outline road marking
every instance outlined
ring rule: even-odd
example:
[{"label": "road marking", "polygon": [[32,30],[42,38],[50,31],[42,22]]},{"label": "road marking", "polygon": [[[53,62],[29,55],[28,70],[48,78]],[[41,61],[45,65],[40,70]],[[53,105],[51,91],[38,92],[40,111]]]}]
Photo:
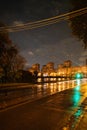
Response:
[{"label": "road marking", "polygon": [[65,112],[65,110],[56,108],[45,106],[42,108],[51,110],[56,111]]},{"label": "road marking", "polygon": [[46,102],[47,103],[49,103],[53,101],[53,99],[51,99]]}]

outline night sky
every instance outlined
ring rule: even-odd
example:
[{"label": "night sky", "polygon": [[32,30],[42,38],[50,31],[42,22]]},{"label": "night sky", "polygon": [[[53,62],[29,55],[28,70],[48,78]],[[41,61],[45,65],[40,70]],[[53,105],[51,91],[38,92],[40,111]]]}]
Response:
[{"label": "night sky", "polygon": [[[59,64],[63,63],[64,61],[69,59],[72,60],[74,66],[75,65],[81,65],[85,64],[85,60],[87,55],[86,49],[85,51],[82,47],[82,42],[77,39],[72,35],[72,31],[70,27],[69,26],[67,21],[61,21],[57,23],[52,25],[51,25],[30,30],[21,31],[17,32],[13,32],[9,33],[10,37],[15,44],[20,48],[20,53],[25,57],[27,61],[26,66],[30,66],[35,63],[40,63],[38,64],[42,65],[46,64],[51,61],[55,63],[55,67]],[[72,6],[70,0],[6,0],[1,0],[0,3],[0,21],[8,25],[13,25],[24,24],[28,22],[37,21],[43,19],[49,18],[55,16],[69,12],[72,8]]]}]

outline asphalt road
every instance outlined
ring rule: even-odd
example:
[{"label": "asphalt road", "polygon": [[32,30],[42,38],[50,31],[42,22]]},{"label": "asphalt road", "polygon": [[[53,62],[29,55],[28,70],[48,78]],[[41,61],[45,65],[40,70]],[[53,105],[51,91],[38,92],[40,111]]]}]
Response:
[{"label": "asphalt road", "polygon": [[[86,97],[87,95],[86,91],[87,89],[87,85],[83,85],[83,83],[77,82],[77,83],[76,87],[73,88],[72,86],[68,89],[63,90],[53,95],[48,96],[32,102],[22,104],[15,107],[10,108],[6,110],[0,112],[0,130],[73,130],[77,125],[79,120],[83,114],[84,113],[83,108],[81,104]],[[63,89],[63,85],[62,83],[62,87]],[[53,92],[54,88],[52,91]],[[70,83],[69,85],[71,85]]]}]

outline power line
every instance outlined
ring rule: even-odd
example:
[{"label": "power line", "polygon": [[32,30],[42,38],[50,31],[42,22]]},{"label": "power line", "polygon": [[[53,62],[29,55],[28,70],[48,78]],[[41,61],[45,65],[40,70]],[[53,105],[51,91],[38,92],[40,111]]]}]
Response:
[{"label": "power line", "polygon": [[7,28],[3,27],[0,27],[0,32],[4,31],[2,30],[4,29],[8,31],[9,32],[13,32],[27,30],[41,27],[53,24],[57,23],[63,20],[68,20],[73,18],[87,13],[87,7],[77,10],[67,13],[63,14],[53,17],[41,20],[33,22],[29,22],[21,25],[9,26],[5,27]]},{"label": "power line", "polygon": [[[87,13],[87,11],[83,12],[82,12],[78,14],[73,14],[75,15],[68,17],[63,18],[65,17],[63,17],[59,19],[54,19],[50,21],[48,21],[38,24],[34,24],[26,26],[22,26],[21,28],[14,28],[14,31],[19,31],[32,29],[41,27],[53,24],[57,23],[63,20],[69,20],[70,19],[81,15]],[[11,31],[13,30],[8,30]]]}]

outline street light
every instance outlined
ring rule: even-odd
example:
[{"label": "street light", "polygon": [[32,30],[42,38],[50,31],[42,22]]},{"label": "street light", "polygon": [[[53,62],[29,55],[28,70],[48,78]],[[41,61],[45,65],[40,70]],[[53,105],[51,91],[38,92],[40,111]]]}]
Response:
[{"label": "street light", "polygon": [[82,79],[83,78],[83,74],[81,73],[76,73],[75,75],[75,79]]}]

